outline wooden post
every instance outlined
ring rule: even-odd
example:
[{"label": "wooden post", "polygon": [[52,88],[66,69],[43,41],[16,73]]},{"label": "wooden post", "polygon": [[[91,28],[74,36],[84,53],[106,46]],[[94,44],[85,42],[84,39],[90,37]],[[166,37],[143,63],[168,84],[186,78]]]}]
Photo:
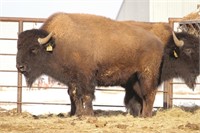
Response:
[{"label": "wooden post", "polygon": [[[22,75],[19,71],[18,73],[18,83],[17,87],[18,85],[17,92],[17,113],[21,113],[22,111]],[[18,29],[19,33],[23,31],[23,21],[19,21],[19,28],[18,26],[19,30]]]},{"label": "wooden post", "polygon": [[168,80],[170,81],[165,81],[164,84],[164,101],[163,105],[164,109],[172,108],[173,104],[173,99],[172,101],[173,97],[173,85],[172,84],[173,80]]},{"label": "wooden post", "polygon": [[163,92],[164,90],[163,99],[163,108],[166,109],[168,108],[168,83],[166,82],[164,82],[164,88]]}]

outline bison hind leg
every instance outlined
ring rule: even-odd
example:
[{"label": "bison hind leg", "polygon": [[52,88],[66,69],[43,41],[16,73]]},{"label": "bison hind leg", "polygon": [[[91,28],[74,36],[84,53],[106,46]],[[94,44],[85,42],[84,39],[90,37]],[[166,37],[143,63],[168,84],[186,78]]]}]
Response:
[{"label": "bison hind leg", "polygon": [[138,101],[138,99],[134,96],[133,96],[126,105],[126,107],[128,111],[130,114],[130,115],[134,115],[132,116],[137,117],[141,115],[142,107],[142,103]]},{"label": "bison hind leg", "polygon": [[126,107],[128,112],[135,117],[140,116],[142,111],[142,107],[143,101],[142,99],[140,87],[138,81],[139,80],[138,77],[138,73],[136,73],[131,76],[126,84],[127,85],[125,85],[121,87],[125,87],[125,92],[124,103]]}]

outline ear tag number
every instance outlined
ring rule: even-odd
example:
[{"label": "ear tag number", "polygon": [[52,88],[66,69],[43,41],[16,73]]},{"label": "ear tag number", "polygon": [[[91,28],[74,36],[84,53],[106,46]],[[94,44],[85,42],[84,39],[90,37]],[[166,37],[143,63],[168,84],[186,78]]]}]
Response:
[{"label": "ear tag number", "polygon": [[46,51],[50,52],[53,51],[53,47],[50,45],[49,45],[46,47]]},{"label": "ear tag number", "polygon": [[174,49],[173,53],[175,58],[178,58],[178,55]]}]

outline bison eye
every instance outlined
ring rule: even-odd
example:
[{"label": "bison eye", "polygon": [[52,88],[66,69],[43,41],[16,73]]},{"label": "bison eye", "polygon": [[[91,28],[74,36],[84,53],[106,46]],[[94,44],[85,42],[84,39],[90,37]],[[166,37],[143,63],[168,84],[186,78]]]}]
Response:
[{"label": "bison eye", "polygon": [[184,48],[184,53],[189,56],[191,56],[192,52],[193,54],[193,49],[189,48],[185,49]]},{"label": "bison eye", "polygon": [[39,52],[39,49],[36,47],[32,48],[31,49],[31,53],[36,54]]}]

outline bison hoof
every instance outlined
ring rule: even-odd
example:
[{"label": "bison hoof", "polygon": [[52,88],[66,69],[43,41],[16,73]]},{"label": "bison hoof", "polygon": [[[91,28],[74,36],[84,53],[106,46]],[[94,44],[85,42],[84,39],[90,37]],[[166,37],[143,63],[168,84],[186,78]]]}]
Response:
[{"label": "bison hoof", "polygon": [[94,114],[93,110],[85,110],[84,113],[85,116],[94,116]]}]

